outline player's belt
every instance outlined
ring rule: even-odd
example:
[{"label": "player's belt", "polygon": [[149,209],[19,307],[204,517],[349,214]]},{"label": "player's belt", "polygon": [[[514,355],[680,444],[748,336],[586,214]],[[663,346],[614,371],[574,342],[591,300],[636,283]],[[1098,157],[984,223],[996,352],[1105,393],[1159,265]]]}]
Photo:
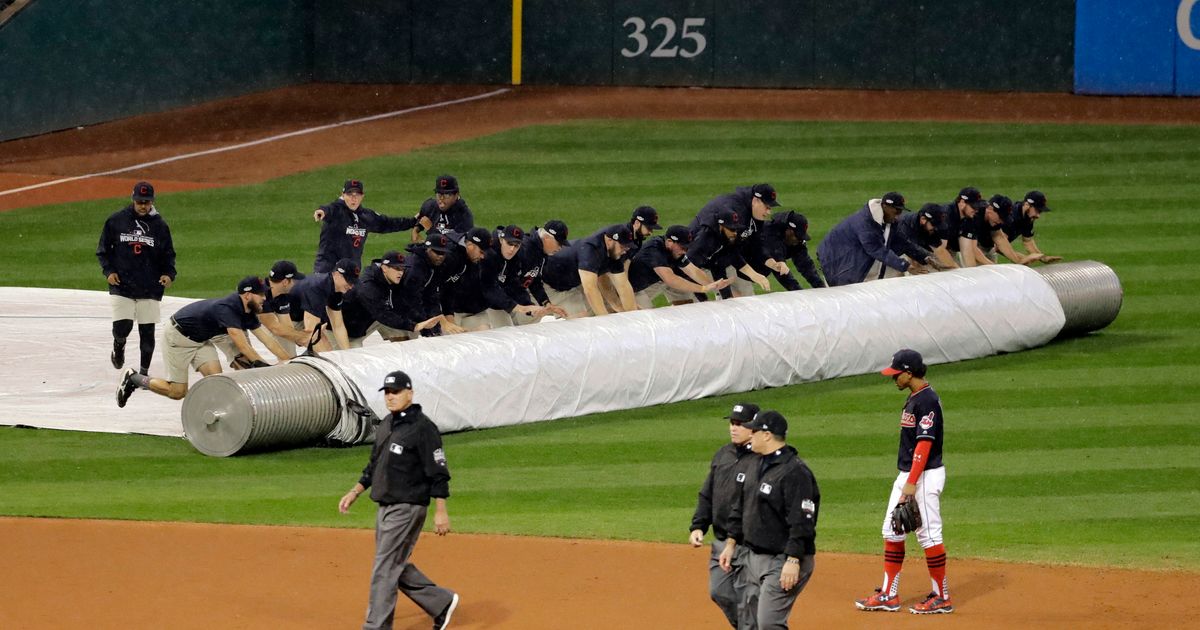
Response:
[{"label": "player's belt", "polygon": [[196,343],[202,343],[207,340],[197,339],[188,334],[178,323],[172,315],[169,321],[172,326],[182,335],[188,339]]}]

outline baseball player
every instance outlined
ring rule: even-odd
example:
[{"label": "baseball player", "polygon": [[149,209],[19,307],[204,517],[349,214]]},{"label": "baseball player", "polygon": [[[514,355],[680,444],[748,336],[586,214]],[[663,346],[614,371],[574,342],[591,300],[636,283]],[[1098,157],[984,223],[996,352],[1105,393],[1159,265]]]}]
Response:
[{"label": "baseball player", "polygon": [[441,175],[435,180],[434,197],[423,202],[418,214],[419,229],[444,232],[451,231],[461,234],[465,234],[475,227],[472,213],[467,204],[461,197],[457,179],[451,175]]},{"label": "baseball player", "polygon": [[653,309],[653,301],[659,294],[665,294],[669,303],[675,305],[693,302],[693,294],[720,290],[729,286],[733,280],[727,278],[709,283],[703,271],[690,262],[686,254],[691,241],[691,234],[685,226],[675,225],[668,228],[665,237],[654,237],[645,242],[631,259],[628,275],[639,309]]},{"label": "baseball player", "polygon": [[131,204],[108,217],[103,227],[96,253],[99,263],[108,283],[112,316],[113,349],[109,358],[113,367],[119,369],[124,366],[126,342],[136,320],[138,325],[141,375],[147,375],[155,346],[155,326],[160,317],[160,305],[165,289],[170,287],[176,277],[175,256],[170,229],[154,205],[155,194],[153,186],[147,182],[138,182],[133,188]]},{"label": "baseball player", "polygon": [[379,504],[376,520],[376,551],[364,630],[392,629],[398,589],[432,617],[434,630],[446,629],[460,601],[458,594],[435,584],[410,561],[426,518],[430,499],[436,501],[434,523],[436,535],[443,536],[451,532],[451,527],[447,509],[450,475],[438,427],[424,414],[420,405],[413,403],[412,381],[403,371],[394,371],[387,375],[381,388],[389,413],[378,425],[370,458],[358,482],[339,500],[338,509],[344,515],[367,488],[371,488],[371,499]]},{"label": "baseball player", "polygon": [[773,269],[767,264],[767,259],[782,261],[790,259],[797,272],[801,274],[814,289],[828,287],[808,252],[807,243],[811,238],[808,232],[808,219],[802,214],[794,211],[778,212],[766,222],[756,237],[761,239],[761,256],[748,262],[761,274],[773,273],[782,286],[789,291],[800,290],[802,287],[789,270],[780,273],[778,265]]},{"label": "baseball player", "polygon": [[542,279],[551,302],[565,310],[569,317],[606,314],[605,298],[601,291],[599,276],[607,275],[616,291],[618,299],[611,300],[609,304],[619,304],[619,310],[630,311],[638,308],[627,277],[628,261],[633,245],[633,234],[627,224],[618,224],[604,228],[585,238],[578,240],[549,258],[543,270]]},{"label": "baseball player", "polygon": [[[770,217],[771,209],[779,206],[775,188],[767,183],[760,183],[749,187],[737,187],[734,192],[713,198],[702,207],[688,227],[695,239],[703,243],[708,237],[701,238],[701,226],[706,227],[714,235],[719,233],[718,226],[740,225],[739,238],[730,242],[747,261],[761,259],[770,270],[786,273],[786,263],[774,259],[760,251],[752,253],[744,251],[748,247],[761,248],[761,241],[753,236]],[[731,288],[722,294],[726,296],[745,296],[754,294],[753,283],[759,283],[755,277],[762,274],[737,274],[741,269],[737,267],[727,267],[712,273],[716,279],[728,277],[734,280]],[[729,220],[730,212],[737,213],[739,221]],[[711,265],[711,263],[697,263],[701,268],[709,269]],[[763,289],[769,291],[769,282]]]},{"label": "baseball player", "polygon": [[895,235],[893,228],[902,213],[907,210],[904,196],[897,192],[888,192],[880,198],[870,200],[858,211],[837,224],[825,237],[818,248],[818,258],[829,286],[841,286],[903,275],[909,268],[909,262],[899,257],[890,247]]},{"label": "baseball player", "polygon": [[730,511],[729,533],[719,559],[720,566],[727,571],[731,570],[737,546],[745,546],[748,551],[742,572],[747,583],[743,604],[747,614],[753,613],[758,630],[787,629],[789,615],[796,599],[811,577],[815,567],[815,540],[820,502],[820,493],[815,477],[795,449],[786,443],[787,420],[777,411],[762,411],[750,422],[752,451],[760,456],[757,466],[751,466]]},{"label": "baseball player", "polygon": [[222,372],[213,338],[228,334],[239,353],[243,355],[257,368],[268,365],[251,345],[245,334],[247,330],[252,331],[267,348],[281,360],[286,360],[289,356],[261,326],[257,316],[265,301],[265,285],[259,277],[249,276],[238,283],[236,292],[224,297],[193,302],[176,312],[164,334],[165,347],[162,351],[168,374],[167,379],[153,378],[129,368],[125,369],[116,393],[117,405],[123,408],[135,389],[142,388],[176,400],[184,398],[188,389],[188,366],[206,376]]},{"label": "baseball player", "polygon": [[314,273],[329,273],[338,260],[348,258],[354,262],[355,266],[361,268],[363,249],[370,232],[389,233],[408,230],[417,225],[417,219],[408,217],[394,218],[383,215],[361,205],[364,197],[364,185],[360,179],[345,180],[341,196],[329,204],[318,207],[313,214],[314,221],[322,223],[314,269]]},{"label": "baseball player", "polygon": [[701,547],[709,525],[713,530],[714,540],[711,544],[709,567],[709,591],[711,599],[722,611],[733,628],[753,628],[756,622],[753,614],[743,615],[745,608],[740,605],[747,599],[746,588],[748,584],[741,575],[746,559],[745,547],[738,547],[727,571],[723,570],[719,563],[720,554],[723,550],[728,533],[728,518],[733,503],[742,491],[742,486],[751,467],[756,467],[759,459],[750,448],[751,430],[749,424],[759,412],[759,407],[751,403],[737,403],[725,418],[729,420],[730,442],[718,449],[711,460],[709,472],[699,492],[697,506],[692,518],[689,541],[693,547]]},{"label": "baseball player", "polygon": [[910,391],[901,415],[898,463],[899,473],[895,480],[885,511],[882,532],[884,540],[884,582],[870,597],[854,602],[859,610],[895,612],[900,608],[898,589],[900,574],[905,555],[905,534],[896,534],[892,529],[891,512],[899,502],[917,501],[923,525],[914,532],[924,550],[933,590],[923,601],[910,607],[910,612],[917,614],[950,613],[954,611],[946,577],[946,553],[942,538],[942,520],[940,514],[940,498],[944,487],[946,475],[942,459],[944,417],[940,398],[925,379],[927,368],[920,353],[909,348],[895,352],[889,367],[882,370],[882,374],[893,378],[898,389]]},{"label": "baseball player", "polygon": [[[534,227],[523,239],[520,252],[522,273],[521,283],[535,303],[544,307],[553,305],[542,282],[542,275],[547,259],[569,244],[568,235],[568,228],[565,223],[559,220],[550,220],[542,227]],[[519,324],[525,324],[538,321],[518,314],[513,320]]]},{"label": "baseball player", "polygon": [[1047,205],[1046,196],[1042,192],[1034,190],[1027,193],[1020,204],[1014,204],[1015,212],[1011,213],[1009,221],[1005,222],[1003,229],[1008,240],[1013,243],[1019,235],[1028,255],[1037,256],[1036,260],[1047,264],[1061,261],[1063,257],[1047,255],[1040,251],[1034,239],[1034,224],[1040,217],[1042,213],[1052,211]]}]

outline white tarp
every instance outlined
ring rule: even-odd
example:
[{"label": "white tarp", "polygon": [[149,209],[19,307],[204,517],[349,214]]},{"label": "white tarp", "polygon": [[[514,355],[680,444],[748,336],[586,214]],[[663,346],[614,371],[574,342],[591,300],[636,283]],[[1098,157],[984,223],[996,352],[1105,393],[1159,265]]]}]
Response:
[{"label": "white tarp", "polygon": [[[902,347],[916,348],[932,365],[1039,347],[1054,338],[1064,323],[1063,311],[1049,285],[1033,270],[1015,264],[995,266],[820,290],[768,294],[760,296],[388,344],[373,337],[365,348],[324,354],[350,382],[379,416],[386,413],[378,388],[386,372],[402,368],[415,379],[415,398],[444,431],[500,426],[630,408],[877,371]],[[0,287],[0,337],[8,341],[9,359],[0,363],[0,424],[181,436],[180,403],[139,390],[124,409],[117,409],[113,395],[120,374],[110,366],[111,322],[106,292]],[[163,320],[190,300],[167,297],[163,303]],[[138,363],[136,329],[127,348],[127,365]],[[162,375],[162,356],[156,351],[151,373]]]}]

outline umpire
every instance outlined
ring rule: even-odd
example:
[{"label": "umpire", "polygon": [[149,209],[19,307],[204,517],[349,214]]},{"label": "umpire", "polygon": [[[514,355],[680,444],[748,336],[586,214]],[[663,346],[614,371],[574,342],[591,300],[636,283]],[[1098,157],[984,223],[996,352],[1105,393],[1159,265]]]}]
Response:
[{"label": "umpire", "polygon": [[759,406],[749,403],[734,404],[728,416],[730,442],[719,448],[712,458],[709,472],[699,493],[697,507],[692,519],[689,541],[693,547],[700,547],[707,529],[711,524],[715,539],[711,545],[711,555],[709,565],[709,592],[711,598],[723,612],[732,627],[739,628],[739,618],[744,619],[741,628],[754,628],[753,614],[741,618],[739,606],[745,599],[745,582],[742,575],[745,558],[745,547],[738,547],[729,570],[723,569],[718,562],[727,537],[729,514],[732,505],[742,490],[742,485],[750,468],[756,465],[759,459],[750,449],[751,430],[750,424],[759,411]]},{"label": "umpire", "polygon": [[750,551],[743,572],[748,583],[744,607],[754,612],[759,630],[787,628],[790,611],[797,597],[810,579],[814,569],[815,539],[820,500],[819,488],[812,472],[798,456],[796,449],[786,444],[787,420],[775,410],[758,413],[752,424],[751,449],[761,456],[758,467],[752,467],[730,512],[728,538],[719,560],[721,568],[731,569],[737,543],[743,544]]},{"label": "umpire", "polygon": [[439,630],[446,628],[459,602],[459,595],[432,582],[409,560],[425,522],[431,496],[436,502],[434,522],[437,535],[443,536],[451,531],[446,502],[449,495],[449,473],[439,431],[418,404],[413,404],[412,380],[402,370],[387,374],[381,388],[389,414],[378,425],[371,455],[359,481],[339,501],[339,512],[346,513],[365,488],[372,488],[370,498],[379,504],[376,521],[376,549],[367,615],[363,630],[392,628],[398,589],[434,619],[433,628]]},{"label": "umpire", "polygon": [[155,347],[155,327],[160,317],[160,305],[165,289],[170,287],[176,277],[175,256],[170,228],[154,206],[155,191],[149,182],[138,182],[133,189],[130,205],[111,215],[104,224],[96,252],[100,265],[108,283],[112,313],[113,348],[110,358],[113,368],[120,369],[124,366],[126,341],[136,320],[138,324],[140,355],[140,374],[147,375]]}]

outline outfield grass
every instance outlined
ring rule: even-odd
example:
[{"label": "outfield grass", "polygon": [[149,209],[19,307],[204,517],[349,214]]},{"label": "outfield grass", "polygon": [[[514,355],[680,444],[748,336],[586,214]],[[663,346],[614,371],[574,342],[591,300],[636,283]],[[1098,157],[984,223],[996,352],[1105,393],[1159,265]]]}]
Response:
[{"label": "outfield grass", "polygon": [[[247,187],[160,195],[159,204],[175,234],[180,274],[173,294],[203,297],[227,293],[236,279],[286,256],[310,266],[318,232],[309,216],[314,205],[330,200],[346,176],[366,180],[366,205],[393,215],[414,212],[438,172],[456,173],[481,225],[564,218],[576,236],[625,219],[632,207],[647,202],[659,208],[664,224],[685,222],[711,196],[758,180],[774,183],[785,206],[797,206],[809,216],[815,240],[868,197],[899,189],[913,204],[949,200],[963,184],[1016,196],[1035,186],[1047,192],[1054,211],[1043,216],[1038,241],[1046,252],[1106,262],[1120,275],[1127,294],[1120,318],[1101,334],[1056,343],[1033,351],[935,367],[930,377],[946,402],[948,479],[944,507],[947,543],[955,556],[1200,570],[1200,428],[1197,230],[1190,214],[1200,193],[1200,129],[1190,127],[899,123],[720,123],[606,122],[534,127],[396,157],[374,159]],[[790,417],[793,441],[821,481],[823,499],[818,545],[825,550],[876,552],[883,507],[894,471],[898,413],[904,397],[885,378],[865,376],[633,411],[446,436],[453,475],[452,516],[459,531],[682,541],[708,458],[724,438],[723,414],[734,401],[749,398]],[[0,429],[0,514],[370,527],[370,509],[340,517],[334,504],[365,464],[367,449],[310,449],[221,460],[203,457],[179,439]],[[93,252],[102,220],[123,202],[108,200],[0,213],[0,285],[103,288]],[[373,235],[367,253],[375,256],[401,242],[397,236]]]}]

